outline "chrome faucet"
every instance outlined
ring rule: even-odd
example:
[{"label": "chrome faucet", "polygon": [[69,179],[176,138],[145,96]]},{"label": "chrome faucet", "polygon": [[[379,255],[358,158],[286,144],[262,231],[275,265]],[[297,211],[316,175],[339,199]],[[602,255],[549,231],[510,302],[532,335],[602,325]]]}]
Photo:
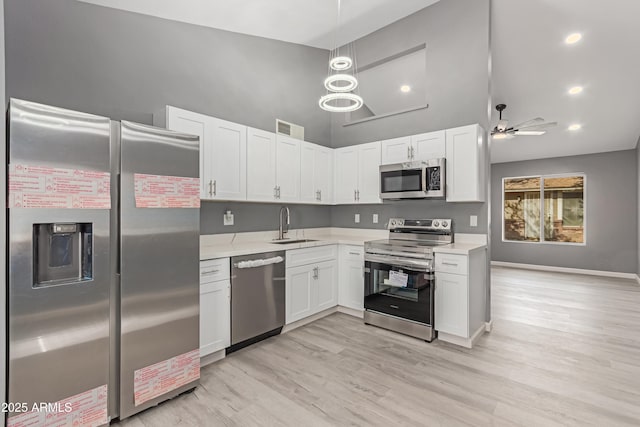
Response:
[{"label": "chrome faucet", "polygon": [[[279,219],[279,229],[278,240],[282,240],[285,239],[284,235],[289,231],[290,219],[290,212],[288,207],[284,206],[280,208]],[[284,212],[286,215],[283,219],[283,214]],[[286,225],[282,223],[286,221]]]}]

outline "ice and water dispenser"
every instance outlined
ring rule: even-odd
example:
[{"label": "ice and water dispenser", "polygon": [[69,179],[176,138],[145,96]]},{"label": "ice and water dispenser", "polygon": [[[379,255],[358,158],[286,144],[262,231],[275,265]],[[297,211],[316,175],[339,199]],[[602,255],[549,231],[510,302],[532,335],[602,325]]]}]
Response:
[{"label": "ice and water dispenser", "polygon": [[33,224],[34,259],[33,288],[76,283],[93,279],[93,223],[47,223],[47,224]]}]

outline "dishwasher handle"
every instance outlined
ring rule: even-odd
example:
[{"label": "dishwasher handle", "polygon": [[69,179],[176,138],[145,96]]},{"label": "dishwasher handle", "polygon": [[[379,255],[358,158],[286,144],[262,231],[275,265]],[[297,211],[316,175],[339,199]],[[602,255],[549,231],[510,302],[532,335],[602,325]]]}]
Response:
[{"label": "dishwasher handle", "polygon": [[263,267],[264,266],[281,263],[284,262],[284,258],[280,256],[271,257],[271,258],[242,261],[233,264],[234,268],[242,269]]}]

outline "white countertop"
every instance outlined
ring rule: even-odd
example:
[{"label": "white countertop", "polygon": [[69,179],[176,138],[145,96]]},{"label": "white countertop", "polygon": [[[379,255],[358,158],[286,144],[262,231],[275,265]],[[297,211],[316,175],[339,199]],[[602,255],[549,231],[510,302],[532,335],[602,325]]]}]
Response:
[{"label": "white countertop", "polygon": [[[271,242],[276,236],[275,232],[242,233],[232,234],[201,236],[200,245],[200,260],[205,260],[277,251],[289,250],[335,244],[341,244],[363,246],[366,241],[386,238],[388,234],[386,230],[371,230],[325,228],[321,229],[293,230],[289,233],[290,240],[303,239],[313,239],[309,242],[285,244],[275,244]],[[439,246],[434,248],[434,253],[444,253],[468,255],[470,251],[486,248],[486,235],[458,234],[454,244]]]}]

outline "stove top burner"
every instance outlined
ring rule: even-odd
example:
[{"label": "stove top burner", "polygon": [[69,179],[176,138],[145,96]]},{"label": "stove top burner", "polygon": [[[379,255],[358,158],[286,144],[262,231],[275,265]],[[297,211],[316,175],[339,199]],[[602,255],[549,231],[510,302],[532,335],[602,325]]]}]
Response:
[{"label": "stove top burner", "polygon": [[409,220],[393,218],[389,222],[389,238],[380,240],[370,241],[365,243],[365,252],[379,254],[425,258],[432,258],[433,247],[449,244],[453,242],[452,222],[451,219],[435,219]]}]

